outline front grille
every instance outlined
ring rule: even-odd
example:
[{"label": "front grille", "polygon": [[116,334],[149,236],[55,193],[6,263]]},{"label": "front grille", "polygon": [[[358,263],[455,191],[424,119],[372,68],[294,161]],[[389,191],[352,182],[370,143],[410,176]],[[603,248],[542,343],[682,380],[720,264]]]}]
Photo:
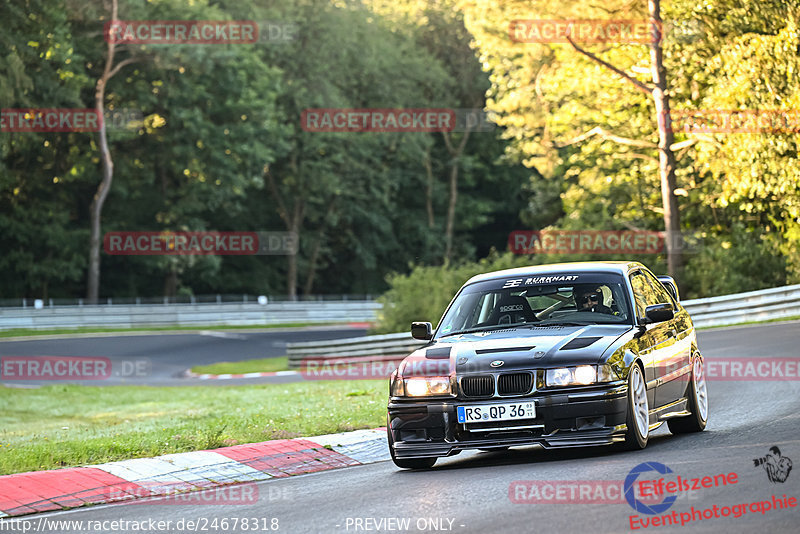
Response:
[{"label": "front grille", "polygon": [[532,375],[529,373],[508,373],[504,374],[501,374],[498,379],[498,393],[501,395],[516,395],[528,393],[532,386]]},{"label": "front grille", "polygon": [[461,380],[461,388],[464,395],[472,397],[489,396],[494,395],[494,379],[492,375],[481,375],[479,376],[473,376],[463,377]]}]

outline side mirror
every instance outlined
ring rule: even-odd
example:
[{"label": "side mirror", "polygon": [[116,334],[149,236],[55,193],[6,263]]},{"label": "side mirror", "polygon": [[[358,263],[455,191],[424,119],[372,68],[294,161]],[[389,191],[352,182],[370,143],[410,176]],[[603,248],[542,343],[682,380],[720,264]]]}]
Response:
[{"label": "side mirror", "polygon": [[677,285],[674,279],[669,276],[663,275],[657,277],[658,279],[671,295],[675,299],[676,303],[680,301]]},{"label": "side mirror", "polygon": [[670,303],[651,305],[646,307],[645,313],[647,324],[653,323],[657,323],[673,319],[674,315],[674,306]]},{"label": "side mirror", "polygon": [[421,340],[431,340],[433,336],[432,328],[432,324],[429,322],[412,322],[411,329],[411,334],[413,338]]}]

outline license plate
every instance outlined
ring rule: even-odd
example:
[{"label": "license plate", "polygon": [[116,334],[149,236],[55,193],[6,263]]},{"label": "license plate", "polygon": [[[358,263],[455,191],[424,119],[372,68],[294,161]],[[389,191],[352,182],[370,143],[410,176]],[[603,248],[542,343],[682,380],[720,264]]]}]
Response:
[{"label": "license plate", "polygon": [[535,402],[519,403],[489,404],[483,405],[461,406],[457,406],[457,418],[459,423],[469,423],[486,422],[531,419],[535,418]]}]

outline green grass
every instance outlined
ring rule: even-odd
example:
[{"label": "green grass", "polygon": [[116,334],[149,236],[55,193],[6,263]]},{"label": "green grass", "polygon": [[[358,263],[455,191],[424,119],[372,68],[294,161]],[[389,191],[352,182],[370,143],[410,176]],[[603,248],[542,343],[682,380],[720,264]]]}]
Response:
[{"label": "green grass", "polygon": [[133,332],[185,331],[214,330],[243,330],[304,327],[311,326],[324,326],[339,323],[284,323],[282,324],[248,325],[233,325],[227,326],[221,325],[205,326],[201,325],[195,326],[164,326],[121,328],[105,328],[85,327],[54,329],[45,330],[21,328],[0,331],[0,338],[24,336],[36,336],[66,334]]},{"label": "green grass", "polygon": [[191,371],[197,374],[212,374],[216,375],[225,374],[241,374],[259,372],[271,372],[288,370],[288,356],[247,360],[235,362],[222,362],[206,365],[202,365],[191,368]]},{"label": "green grass", "polygon": [[360,380],[217,387],[144,387],[138,386],[92,387],[57,385],[34,389],[0,388],[0,475],[70,466],[86,465],[133,458],[216,448],[230,445],[378,427],[385,424],[387,391],[385,380]]}]

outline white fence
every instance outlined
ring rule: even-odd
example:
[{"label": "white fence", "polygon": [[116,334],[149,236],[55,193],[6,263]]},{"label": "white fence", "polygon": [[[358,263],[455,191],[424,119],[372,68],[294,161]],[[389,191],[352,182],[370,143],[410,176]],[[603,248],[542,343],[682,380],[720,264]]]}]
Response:
[{"label": "white fence", "polygon": [[[720,326],[752,321],[760,321],[783,318],[800,315],[800,285],[701,299],[688,300],[681,303],[690,314],[696,327]],[[352,358],[373,361],[388,360],[397,361],[428,342],[413,339],[409,333],[392,334],[326,341],[293,343],[287,345],[290,367],[300,367],[303,360],[323,361],[327,359],[346,361]]]},{"label": "white fence", "polygon": [[164,326],[260,325],[296,323],[323,323],[372,322],[382,305],[373,301],[349,301],[322,301],[276,302],[263,305],[256,303],[226,303],[153,305],[67,306],[37,308],[0,308],[0,330],[20,328],[39,329],[90,327],[122,328]]},{"label": "white fence", "polygon": [[775,288],[722,296],[690,300],[681,302],[690,314],[696,327],[722,326],[744,322],[772,320],[795,316],[800,316],[800,285],[793,285],[780,288]]}]

